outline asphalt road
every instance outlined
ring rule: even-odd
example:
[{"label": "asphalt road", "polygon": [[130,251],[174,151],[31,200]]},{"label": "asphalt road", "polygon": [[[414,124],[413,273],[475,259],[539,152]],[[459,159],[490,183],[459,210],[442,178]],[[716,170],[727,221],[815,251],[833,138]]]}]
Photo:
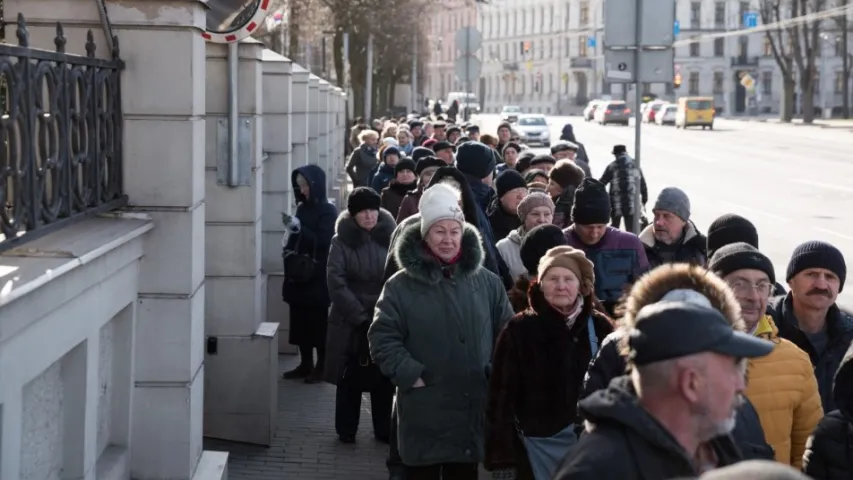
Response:
[{"label": "asphalt road", "polygon": [[[714,130],[689,129],[685,130],[646,124],[642,125],[640,163],[650,190],[649,211],[658,192],[669,185],[684,189],[690,198],[692,219],[703,233],[714,219],[723,214],[736,213],[750,219],[759,230],[760,248],[774,263],[778,280],[785,284],[785,271],[793,248],[804,241],[821,240],[834,244],[845,254],[853,253],[853,131],[845,128],[825,128],[717,119]],[[614,144],[623,144],[634,154],[634,127],[604,126],[585,122],[579,117],[550,117],[552,139],[558,139],[563,124],[572,123],[579,141],[583,142],[590,157],[592,174],[599,177],[612,158],[610,152]],[[483,133],[494,133],[500,119],[495,115],[482,115],[474,118]],[[839,296],[839,303],[849,308],[853,307],[853,286],[849,286]],[[848,260],[853,278],[853,256]]]}]

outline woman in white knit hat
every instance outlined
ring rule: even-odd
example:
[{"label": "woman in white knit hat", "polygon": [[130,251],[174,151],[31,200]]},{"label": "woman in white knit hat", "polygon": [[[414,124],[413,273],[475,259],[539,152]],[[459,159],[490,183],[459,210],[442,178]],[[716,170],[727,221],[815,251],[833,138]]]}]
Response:
[{"label": "woman in white knit hat", "polygon": [[407,478],[477,480],[479,462],[483,459],[483,426],[492,348],[501,328],[513,313],[501,281],[498,276],[482,267],[484,253],[480,236],[474,227],[467,223],[460,205],[460,192],[447,184],[437,184],[425,191],[419,205],[421,220],[402,229],[394,248],[401,270],[387,281],[377,305],[368,336],[373,359],[397,387],[398,443]]}]

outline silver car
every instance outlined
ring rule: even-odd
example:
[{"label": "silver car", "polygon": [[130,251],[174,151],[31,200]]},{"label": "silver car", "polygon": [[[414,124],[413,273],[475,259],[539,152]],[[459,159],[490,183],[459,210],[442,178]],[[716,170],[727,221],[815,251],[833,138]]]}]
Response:
[{"label": "silver car", "polygon": [[550,126],[545,115],[529,114],[527,115],[520,115],[515,126],[522,142],[530,146],[536,145],[548,148],[551,144],[550,137]]}]

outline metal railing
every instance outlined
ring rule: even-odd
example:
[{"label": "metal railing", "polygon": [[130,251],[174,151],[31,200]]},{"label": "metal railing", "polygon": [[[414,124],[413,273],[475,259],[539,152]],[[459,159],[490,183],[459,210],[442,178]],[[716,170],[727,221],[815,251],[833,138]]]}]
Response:
[{"label": "metal railing", "polygon": [[0,199],[0,252],[59,228],[78,219],[124,206],[128,202],[123,190],[123,118],[121,106],[120,76],[124,66],[117,54],[118,44],[116,38],[113,60],[95,59],[96,47],[92,31],[88,31],[85,56],[65,53],[66,40],[61,24],[56,25],[55,52],[31,48],[24,16],[18,14],[16,34],[19,45],[0,44]]}]

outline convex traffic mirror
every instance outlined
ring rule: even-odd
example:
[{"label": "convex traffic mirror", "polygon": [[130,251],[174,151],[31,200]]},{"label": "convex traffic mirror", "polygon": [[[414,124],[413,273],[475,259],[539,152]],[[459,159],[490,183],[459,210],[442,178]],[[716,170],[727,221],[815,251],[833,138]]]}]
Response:
[{"label": "convex traffic mirror", "polygon": [[205,4],[207,8],[206,21],[206,30],[202,35],[206,40],[218,43],[233,43],[250,36],[260,27],[269,13],[272,0],[207,0]]}]

